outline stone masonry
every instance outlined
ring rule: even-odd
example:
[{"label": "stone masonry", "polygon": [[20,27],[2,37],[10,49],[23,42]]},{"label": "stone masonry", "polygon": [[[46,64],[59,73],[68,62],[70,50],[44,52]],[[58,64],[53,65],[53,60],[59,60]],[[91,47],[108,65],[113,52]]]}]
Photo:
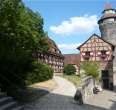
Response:
[{"label": "stone masonry", "polygon": [[111,7],[107,7],[107,5],[104,11],[103,10],[103,15],[99,21],[98,20],[99,27],[101,34],[102,39],[103,39],[108,42],[114,45],[115,49],[114,47],[113,56],[113,83],[115,91],[116,89],[116,10]]}]

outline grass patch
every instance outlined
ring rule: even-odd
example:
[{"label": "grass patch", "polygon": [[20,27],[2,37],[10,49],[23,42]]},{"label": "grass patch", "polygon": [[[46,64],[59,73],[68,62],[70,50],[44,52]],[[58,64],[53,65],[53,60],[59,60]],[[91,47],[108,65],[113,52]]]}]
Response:
[{"label": "grass patch", "polygon": [[56,82],[52,79],[52,80],[45,81],[33,84],[28,87],[37,88],[41,88],[39,89],[44,88],[51,91],[52,90],[57,86]]},{"label": "grass patch", "polygon": [[81,77],[76,75],[63,75],[62,77],[68,80],[73,83],[76,87],[81,85]]}]

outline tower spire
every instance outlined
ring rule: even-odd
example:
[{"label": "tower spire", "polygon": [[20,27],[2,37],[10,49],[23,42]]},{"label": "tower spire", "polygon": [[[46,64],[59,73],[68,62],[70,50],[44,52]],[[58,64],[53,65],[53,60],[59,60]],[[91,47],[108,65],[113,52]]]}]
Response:
[{"label": "tower spire", "polygon": [[108,2],[105,4],[105,9],[112,9],[112,4]]}]

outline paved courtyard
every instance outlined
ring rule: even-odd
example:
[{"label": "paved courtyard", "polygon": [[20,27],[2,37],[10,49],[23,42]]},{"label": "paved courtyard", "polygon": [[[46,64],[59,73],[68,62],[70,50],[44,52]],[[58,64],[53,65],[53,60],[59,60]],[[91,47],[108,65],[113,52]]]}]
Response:
[{"label": "paved courtyard", "polygon": [[76,91],[76,89],[74,85],[68,81],[60,77],[54,77],[54,80],[57,82],[58,86],[59,87],[55,87],[57,88],[49,94],[40,99],[36,100],[37,101],[25,106],[25,110],[116,110],[116,93],[111,91],[104,91],[96,95],[95,95],[87,101],[84,105],[80,106],[74,102],[73,97]]}]

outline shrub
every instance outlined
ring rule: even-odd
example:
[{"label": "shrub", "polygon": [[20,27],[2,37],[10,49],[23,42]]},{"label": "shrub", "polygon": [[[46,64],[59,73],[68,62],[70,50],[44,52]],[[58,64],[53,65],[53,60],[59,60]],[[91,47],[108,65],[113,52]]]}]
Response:
[{"label": "shrub", "polygon": [[88,75],[86,76],[91,76],[97,80],[98,80],[100,75],[99,72],[100,74],[99,70],[100,66],[99,68],[99,63],[95,62],[91,62],[87,61],[89,62],[84,62],[81,64],[81,68],[84,70],[84,74]]},{"label": "shrub", "polygon": [[51,79],[53,76],[53,72],[52,67],[51,69],[48,65],[40,63],[34,63],[35,69],[32,73],[31,71],[27,76],[26,83],[28,85],[38,82],[40,82],[45,81]]},{"label": "shrub", "polygon": [[68,64],[70,65],[66,65],[64,68],[64,74],[69,75],[75,74],[76,70],[76,68],[72,65]]}]

